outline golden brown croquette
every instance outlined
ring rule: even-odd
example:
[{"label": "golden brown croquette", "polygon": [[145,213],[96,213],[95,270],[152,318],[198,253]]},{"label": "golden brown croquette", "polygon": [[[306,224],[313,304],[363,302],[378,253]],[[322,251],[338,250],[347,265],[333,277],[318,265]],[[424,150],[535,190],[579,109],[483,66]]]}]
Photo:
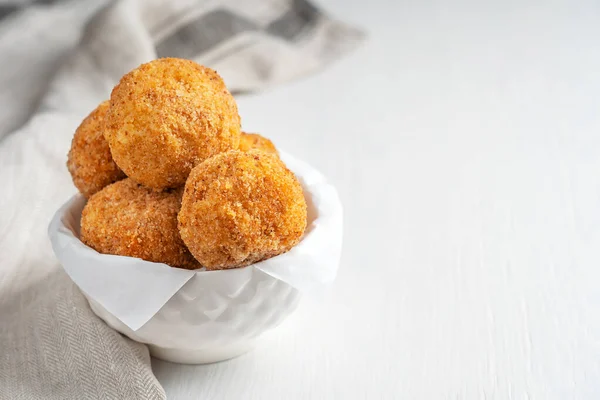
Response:
[{"label": "golden brown croquette", "polygon": [[191,252],[202,265],[210,270],[242,267],[286,252],[300,241],[307,224],[307,207],[301,185],[293,174],[276,155],[256,150],[245,152],[233,150],[211,157],[193,169],[186,183],[181,209],[178,218],[181,236]]},{"label": "golden brown croquette", "polygon": [[162,58],[142,65],[125,75],[112,91],[109,110],[106,116],[105,135],[116,163],[129,177],[142,184],[155,189],[181,187],[194,166],[215,154],[239,147],[240,119],[235,101],[219,75],[214,71],[189,60],[170,58]]},{"label": "golden brown croquette", "polygon": [[272,141],[258,134],[254,133],[248,133],[242,132],[240,139],[239,150],[246,152],[250,150],[259,150],[271,153],[278,154],[278,152]]},{"label": "golden brown croquette", "polygon": [[175,267],[190,269],[201,268],[185,246],[179,234],[177,226],[177,215],[181,204],[182,188],[159,192],[145,187],[128,178],[108,186],[91,197],[82,212],[81,225],[81,241],[101,253],[135,257],[154,262],[160,262]]},{"label": "golden brown croquette", "polygon": [[111,155],[109,146],[103,135],[103,121],[109,106],[108,100],[101,104],[85,118],[75,132],[68,155],[67,167],[72,177],[74,184],[83,195],[88,198],[108,185],[126,177],[113,160]]}]

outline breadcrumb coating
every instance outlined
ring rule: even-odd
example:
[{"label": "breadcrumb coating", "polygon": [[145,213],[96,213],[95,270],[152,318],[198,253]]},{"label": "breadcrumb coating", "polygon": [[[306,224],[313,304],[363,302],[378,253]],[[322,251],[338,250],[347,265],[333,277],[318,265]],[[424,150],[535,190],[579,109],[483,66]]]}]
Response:
[{"label": "breadcrumb coating", "polygon": [[256,150],[245,152],[234,150],[213,156],[193,169],[186,183],[180,212],[178,218],[181,237],[197,260],[209,270],[242,267],[286,252],[300,241],[307,224],[307,208],[301,185],[293,174],[276,155]]},{"label": "breadcrumb coating", "polygon": [[278,152],[272,141],[267,138],[255,133],[248,133],[242,132],[239,145],[239,150],[246,152],[254,149],[276,154],[278,154]]},{"label": "breadcrumb coating", "polygon": [[87,198],[91,196],[109,184],[125,178],[125,175],[113,160],[109,146],[103,135],[103,126],[104,118],[110,103],[106,101],[101,104],[85,118],[75,132],[68,155],[67,167],[72,177],[73,182],[77,189]]},{"label": "breadcrumb coating", "polygon": [[110,99],[110,107],[107,113],[105,135],[116,163],[132,179],[154,189],[172,188],[183,186],[189,173],[194,166],[215,154],[239,147],[240,123],[236,102],[217,73],[192,61],[173,58],[162,58],[142,65],[125,75],[113,90]]},{"label": "breadcrumb coating", "polygon": [[179,234],[177,224],[177,214],[181,206],[182,188],[159,192],[145,187],[128,178],[110,185],[91,197],[83,209],[81,221],[81,241],[101,253],[135,257],[154,262],[159,262],[186,269],[201,268],[185,246]]}]

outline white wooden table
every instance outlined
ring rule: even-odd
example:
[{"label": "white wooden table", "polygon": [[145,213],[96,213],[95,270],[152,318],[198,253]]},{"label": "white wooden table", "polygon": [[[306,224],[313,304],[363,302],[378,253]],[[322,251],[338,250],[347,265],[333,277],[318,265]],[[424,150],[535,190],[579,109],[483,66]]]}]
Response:
[{"label": "white wooden table", "polygon": [[339,276],[331,290],[322,298],[306,299],[295,315],[265,337],[254,351],[235,360],[208,366],[179,366],[154,360],[154,371],[172,399],[600,399],[600,107],[600,6],[597,2],[540,4],[519,2],[446,2],[329,0],[320,2],[335,15],[365,27],[370,40],[358,51],[320,74],[239,101],[245,129],[272,137],[277,145],[320,168],[337,186],[345,206],[345,244]]}]

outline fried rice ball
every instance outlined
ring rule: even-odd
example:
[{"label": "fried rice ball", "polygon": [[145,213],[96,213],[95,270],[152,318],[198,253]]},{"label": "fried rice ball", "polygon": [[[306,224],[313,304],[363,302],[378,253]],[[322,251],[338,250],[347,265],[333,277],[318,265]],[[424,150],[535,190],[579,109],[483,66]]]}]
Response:
[{"label": "fried rice ball", "polygon": [[174,267],[189,269],[195,269],[200,267],[184,245],[177,228],[177,214],[181,206],[182,188],[159,192],[145,187],[128,178],[108,186],[90,198],[83,210],[81,220],[81,241],[101,253],[141,258],[148,261],[164,263]]},{"label": "fried rice ball", "polygon": [[182,187],[189,173],[194,166],[215,154],[239,147],[240,123],[236,102],[217,73],[192,61],[173,58],[162,58],[142,65],[125,75],[111,93],[110,107],[107,113],[105,135],[116,163],[127,175],[139,183],[155,189]]},{"label": "fried rice ball", "polygon": [[271,153],[278,154],[278,152],[272,141],[258,134],[254,133],[248,133],[242,132],[239,145],[239,150],[246,152],[253,149],[259,150]]},{"label": "fried rice ball", "polygon": [[245,152],[233,150],[212,157],[193,169],[186,183],[181,209],[178,216],[180,234],[192,254],[208,270],[226,269],[242,267],[286,252],[300,241],[307,224],[307,207],[301,185],[293,174],[276,155],[256,150]]},{"label": "fried rice ball", "polygon": [[125,178],[125,175],[112,159],[110,148],[103,135],[103,121],[110,103],[106,101],[101,104],[85,118],[75,132],[68,155],[67,167],[72,177],[73,183],[84,196],[88,198],[109,184]]}]

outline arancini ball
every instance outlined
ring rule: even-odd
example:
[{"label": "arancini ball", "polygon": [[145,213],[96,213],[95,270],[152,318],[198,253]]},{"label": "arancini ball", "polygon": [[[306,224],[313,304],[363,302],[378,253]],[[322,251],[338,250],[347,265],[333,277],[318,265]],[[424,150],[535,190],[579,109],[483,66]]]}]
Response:
[{"label": "arancini ball", "polygon": [[112,159],[110,148],[103,135],[103,121],[109,106],[108,101],[104,101],[84,119],[75,132],[68,155],[67,167],[72,177],[73,182],[76,187],[84,196],[88,198],[108,185],[126,177],[125,175]]},{"label": "arancini ball", "polygon": [[267,138],[255,133],[248,133],[242,132],[239,145],[239,150],[246,152],[254,149],[276,154],[278,154],[278,152],[272,141]]},{"label": "arancini ball", "polygon": [[142,65],[123,76],[111,93],[110,106],[106,116],[104,136],[108,140],[114,161],[128,176],[137,182],[154,189],[173,188],[183,186],[189,173],[193,167],[213,155],[239,147],[240,119],[235,100],[226,87],[222,79],[215,71],[188,60],[164,57]]},{"label": "arancini ball", "polygon": [[174,267],[189,269],[201,268],[185,246],[179,234],[177,224],[177,214],[181,205],[182,188],[159,192],[145,187],[128,178],[108,186],[91,197],[83,209],[81,220],[81,240],[87,245],[101,253],[141,258],[147,261],[164,263]]},{"label": "arancini ball", "polygon": [[227,269],[245,266],[286,252],[300,241],[307,225],[307,207],[302,188],[295,176],[276,155],[256,150],[245,152],[233,150],[212,157],[195,167],[186,182],[181,209],[178,216],[180,234],[192,254],[207,270]]}]

